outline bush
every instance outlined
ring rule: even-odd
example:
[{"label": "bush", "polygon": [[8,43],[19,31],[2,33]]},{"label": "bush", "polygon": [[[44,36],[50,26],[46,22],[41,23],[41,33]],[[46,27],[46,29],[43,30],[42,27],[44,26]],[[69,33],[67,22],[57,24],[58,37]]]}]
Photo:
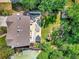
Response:
[{"label": "bush", "polygon": [[7,33],[7,28],[5,27],[0,27],[0,31],[4,33]]},{"label": "bush", "polygon": [[5,37],[1,37],[0,40],[0,59],[8,59],[9,56],[14,52],[12,48],[11,50],[11,48],[7,46],[5,39]]},{"label": "bush", "polygon": [[[63,44],[62,46],[55,50],[55,49],[52,49],[52,51],[49,50],[43,51],[38,55],[37,59],[79,59],[79,44]],[[48,51],[48,52],[45,52]],[[50,52],[48,53],[48,52]]]},{"label": "bush", "polygon": [[12,8],[17,11],[20,11],[24,9],[22,5],[22,3],[18,2],[16,3],[12,3]]},{"label": "bush", "polygon": [[7,33],[7,28],[5,27],[0,27],[0,35]]},{"label": "bush", "polygon": [[0,48],[7,46],[6,44],[5,37],[1,37],[0,40]]},{"label": "bush", "polygon": [[56,18],[55,15],[50,15],[48,16],[44,16],[44,17],[41,22],[41,26],[45,28],[46,27],[50,24],[54,23]]},{"label": "bush", "polygon": [[12,14],[9,10],[3,10],[5,9],[1,10],[0,11],[0,15],[3,16],[8,16]]},{"label": "bush", "polygon": [[38,55],[37,59],[48,59],[48,53],[44,52],[42,52]]},{"label": "bush", "polygon": [[8,47],[3,47],[5,48],[0,49],[0,59],[8,59],[11,54],[12,56],[13,50],[12,49]]}]

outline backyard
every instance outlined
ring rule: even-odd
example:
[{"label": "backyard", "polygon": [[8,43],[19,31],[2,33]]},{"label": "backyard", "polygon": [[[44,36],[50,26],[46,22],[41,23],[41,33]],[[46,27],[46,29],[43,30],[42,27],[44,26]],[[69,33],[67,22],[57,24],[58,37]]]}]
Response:
[{"label": "backyard", "polygon": [[41,29],[42,33],[41,31],[42,37],[42,42],[45,42],[46,36],[47,38],[48,33],[50,33],[55,30],[59,27],[60,27],[60,11],[59,14],[56,16],[56,20],[53,24],[53,21],[51,25],[51,23],[45,28],[42,27],[42,31]]}]

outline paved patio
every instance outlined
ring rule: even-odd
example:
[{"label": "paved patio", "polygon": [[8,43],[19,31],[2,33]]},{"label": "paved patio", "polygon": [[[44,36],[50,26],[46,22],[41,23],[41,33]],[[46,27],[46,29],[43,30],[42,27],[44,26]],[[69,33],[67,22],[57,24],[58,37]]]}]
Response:
[{"label": "paved patio", "polygon": [[41,51],[33,50],[26,50],[18,54],[15,54],[15,55],[10,58],[12,59],[36,59],[36,58]]}]

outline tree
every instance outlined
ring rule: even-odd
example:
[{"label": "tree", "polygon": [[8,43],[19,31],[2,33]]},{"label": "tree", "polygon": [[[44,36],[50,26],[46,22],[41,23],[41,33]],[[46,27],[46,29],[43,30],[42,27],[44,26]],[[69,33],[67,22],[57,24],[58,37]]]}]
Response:
[{"label": "tree", "polygon": [[71,27],[71,31],[73,35],[72,37],[73,37],[75,43],[79,43],[79,4],[75,3],[71,6],[73,7],[71,7],[67,10],[68,12],[68,16],[71,17],[70,23]]},{"label": "tree", "polygon": [[66,2],[66,0],[42,0],[38,8],[40,8],[38,9],[44,12],[46,11],[50,12],[60,10],[63,8]]},{"label": "tree", "polygon": [[9,56],[14,52],[12,48],[11,50],[11,48],[7,46],[5,39],[5,37],[1,37],[0,40],[0,59],[8,59]]},{"label": "tree", "polygon": [[54,50],[53,51],[49,53],[48,58],[49,59],[62,59],[63,58],[63,54],[62,51]]},{"label": "tree", "polygon": [[31,10],[35,8],[36,8],[37,2],[37,0],[23,0],[19,1],[22,3],[24,9],[27,10],[27,9]]},{"label": "tree", "polygon": [[[79,43],[79,4],[75,3],[71,6],[71,7],[66,10],[67,12],[67,14],[68,18],[64,19],[61,20],[61,26],[58,31],[55,31],[55,35],[53,31],[53,33],[52,37],[53,35],[53,39],[56,39],[54,40],[56,45],[57,43],[59,46],[58,42],[63,41],[64,44],[64,42],[68,43],[75,44]],[[56,35],[56,33],[57,33],[57,34]]]},{"label": "tree", "polygon": [[44,27],[45,28],[50,24],[54,23],[56,18],[55,15],[47,15],[49,16],[44,16],[42,19],[41,23],[41,27]]},{"label": "tree", "polygon": [[[57,47],[57,49],[55,50],[52,49],[54,48],[50,49],[50,47],[49,47],[48,46],[46,43],[43,47],[46,49],[44,49],[45,51],[46,54],[47,52],[46,56],[48,56],[48,59],[55,59],[53,58],[58,59],[79,59],[79,50],[78,52],[79,48],[79,4],[73,3],[74,4],[65,11],[67,11],[67,15],[68,17],[63,19],[61,18],[60,28],[59,28],[56,30],[52,32],[52,39],[51,43]],[[38,59],[42,59],[42,57],[44,57],[42,53],[42,56],[40,55],[41,58]],[[44,11],[49,11],[47,10],[46,10]],[[48,47],[47,49],[46,47],[47,47]],[[53,45],[50,45],[51,46]]]}]

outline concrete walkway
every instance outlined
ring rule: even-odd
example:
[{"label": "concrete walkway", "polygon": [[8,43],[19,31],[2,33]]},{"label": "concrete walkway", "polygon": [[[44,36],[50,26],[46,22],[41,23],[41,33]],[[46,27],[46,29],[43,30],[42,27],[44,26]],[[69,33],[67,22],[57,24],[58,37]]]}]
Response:
[{"label": "concrete walkway", "polygon": [[41,51],[33,50],[26,50],[18,54],[16,54],[12,56],[11,55],[11,59],[36,59],[36,58]]}]

